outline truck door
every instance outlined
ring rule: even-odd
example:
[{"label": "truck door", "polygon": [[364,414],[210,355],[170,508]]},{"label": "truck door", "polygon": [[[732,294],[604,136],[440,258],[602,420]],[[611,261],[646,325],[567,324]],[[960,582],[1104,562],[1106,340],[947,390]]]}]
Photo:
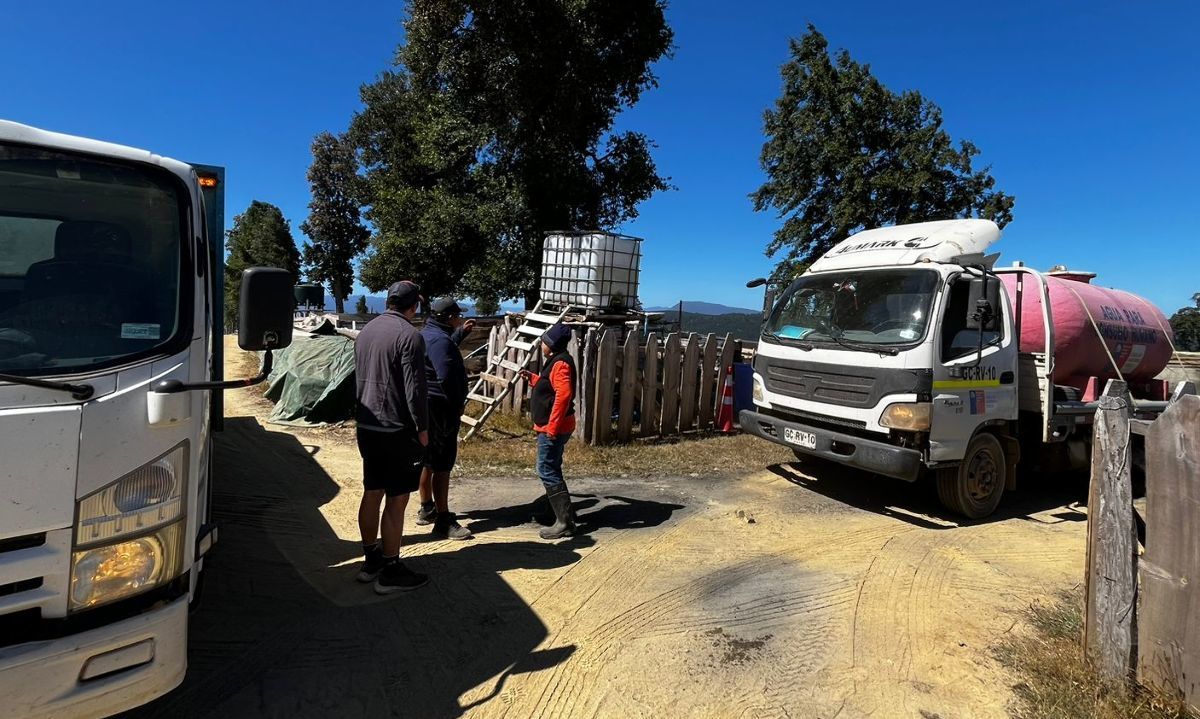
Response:
[{"label": "truck door", "polygon": [[[1006,292],[999,292],[995,320],[982,329],[982,354],[980,350],[981,329],[969,327],[969,317],[975,310],[971,301],[971,275],[961,274],[952,278],[945,292],[933,375],[933,414],[930,438],[930,461],[957,461],[963,458],[968,443],[980,425],[1017,419],[1016,373],[1016,344],[1008,325],[1009,311]],[[999,281],[993,277],[989,281],[998,285]]]}]

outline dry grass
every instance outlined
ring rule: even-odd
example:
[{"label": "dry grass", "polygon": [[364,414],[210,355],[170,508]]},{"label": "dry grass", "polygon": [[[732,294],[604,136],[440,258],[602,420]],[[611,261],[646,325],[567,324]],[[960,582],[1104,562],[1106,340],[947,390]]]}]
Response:
[{"label": "dry grass", "polygon": [[1083,625],[1081,592],[1076,592],[1061,595],[1054,603],[1031,606],[1028,618],[1035,632],[1021,636],[1015,636],[1000,647],[998,653],[1000,660],[1015,671],[1022,679],[1014,688],[1019,702],[1013,714],[1023,719],[1181,719],[1190,716],[1182,703],[1152,693],[1140,687],[1102,681],[1092,670],[1083,655],[1080,639]]},{"label": "dry grass", "polygon": [[[591,476],[627,476],[631,477],[733,475],[760,470],[768,465],[794,460],[792,453],[784,448],[747,435],[726,436],[697,433],[682,437],[637,440],[627,445],[591,446],[584,443],[578,435],[567,446],[564,462],[569,474]],[[480,435],[461,445],[456,473],[465,476],[519,475],[533,473],[536,456],[536,440],[528,421],[497,413],[491,417]]]}]

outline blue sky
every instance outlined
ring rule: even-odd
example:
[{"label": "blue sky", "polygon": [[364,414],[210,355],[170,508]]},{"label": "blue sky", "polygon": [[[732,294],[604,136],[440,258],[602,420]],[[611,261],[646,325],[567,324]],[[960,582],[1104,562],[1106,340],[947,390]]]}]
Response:
[{"label": "blue sky", "polygon": [[[1200,166],[1200,8],[1183,0],[1142,3],[1114,2],[908,3],[676,0],[668,14],[677,37],[674,57],[657,66],[661,86],[619,119],[619,127],[642,130],[657,141],[656,161],[678,189],[650,199],[637,220],[619,229],[646,238],[642,298],[647,305],[669,304],[680,298],[755,307],[761,297],[743,283],[771,268],[762,251],[780,220],[753,211],[747,197],[760,183],[761,114],[779,93],[779,65],[787,59],[787,41],[813,22],[836,48],[847,48],[894,90],[917,89],[942,107],[949,132],[978,144],[1001,189],[1016,196],[1015,221],[1004,231],[1002,263],[1017,259],[1044,269],[1060,262],[1099,273],[1098,283],[1142,293],[1170,314],[1200,289],[1195,167]],[[401,35],[402,3],[259,2],[215,0],[207,3],[95,2],[11,3],[0,26],[0,118],[128,144],[186,160],[226,165],[229,219],[255,198],[278,204],[297,230],[306,213],[310,139],[320,130],[342,131],[358,105],[358,88],[389,64]]]}]

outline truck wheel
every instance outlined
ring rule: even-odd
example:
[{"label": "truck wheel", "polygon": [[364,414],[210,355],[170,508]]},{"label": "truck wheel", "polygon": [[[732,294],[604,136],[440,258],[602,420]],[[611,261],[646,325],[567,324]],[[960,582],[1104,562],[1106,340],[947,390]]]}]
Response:
[{"label": "truck wheel", "polygon": [[993,513],[999,504],[1005,488],[1009,468],[1001,442],[993,434],[979,433],[972,439],[961,463],[955,468],[939,470],[937,477],[937,488],[939,499],[947,509],[972,519],[981,519]]}]

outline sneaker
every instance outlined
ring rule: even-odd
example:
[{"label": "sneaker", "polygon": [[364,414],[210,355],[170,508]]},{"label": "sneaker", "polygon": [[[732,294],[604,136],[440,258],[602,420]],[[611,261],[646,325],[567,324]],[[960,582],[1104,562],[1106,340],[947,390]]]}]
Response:
[{"label": "sneaker", "polygon": [[438,515],[432,531],[433,535],[441,538],[455,540],[464,540],[473,536],[469,530],[463,527],[457,522],[456,515],[451,512],[447,512]]},{"label": "sneaker", "polygon": [[416,524],[423,526],[433,524],[437,518],[438,514],[435,503],[431,502],[426,503],[422,502],[417,514]]},{"label": "sneaker", "polygon": [[428,576],[408,569],[404,564],[398,561],[394,561],[384,567],[375,583],[374,590],[377,594],[384,595],[400,591],[409,591],[425,585],[428,581]]},{"label": "sneaker", "polygon": [[366,550],[365,555],[366,559],[360,567],[360,570],[356,576],[356,581],[363,583],[369,583],[375,581],[383,568],[385,563],[381,548],[377,545],[370,550]]}]

